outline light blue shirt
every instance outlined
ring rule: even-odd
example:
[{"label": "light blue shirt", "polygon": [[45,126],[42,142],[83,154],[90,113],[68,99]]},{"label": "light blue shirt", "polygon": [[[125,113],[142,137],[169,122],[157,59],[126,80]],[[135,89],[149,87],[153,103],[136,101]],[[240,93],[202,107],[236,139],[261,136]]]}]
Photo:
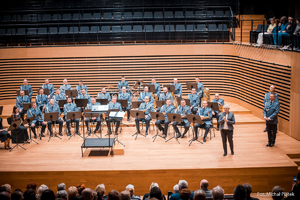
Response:
[{"label": "light blue shirt", "polygon": [[81,94],[81,90],[82,88],[86,90],[86,94],[88,94],[88,91],[87,86],[83,85],[82,86],[78,85],[77,84],[76,89],[78,93],[78,95]]},{"label": "light blue shirt", "polygon": [[174,94],[178,95],[182,95],[182,85],[179,83],[173,84],[175,83],[172,83],[170,84],[175,86],[175,93]]},{"label": "light blue shirt", "polygon": [[17,105],[19,109],[23,109],[23,103],[30,103],[30,100],[28,95],[24,95],[23,97],[21,96],[17,96],[16,101],[16,105]]},{"label": "light blue shirt", "polygon": [[196,108],[198,107],[199,101],[200,103],[199,97],[196,92],[194,95],[192,93],[188,95],[188,100],[189,98],[191,107]]},{"label": "light blue shirt", "polygon": [[209,117],[203,120],[206,125],[212,125],[211,121],[212,117],[212,109],[207,107],[206,108],[202,107],[198,110],[197,115],[205,117]]},{"label": "light blue shirt", "polygon": [[64,113],[66,120],[67,118],[67,113],[70,112],[74,112],[78,111],[77,105],[74,103],[69,103],[71,104],[68,103],[64,105]]},{"label": "light blue shirt", "polygon": [[50,96],[51,98],[53,96],[54,92],[54,88],[53,84],[47,84],[49,85],[43,84],[42,87],[44,89],[48,88]]},{"label": "light blue shirt", "polygon": [[60,90],[61,94],[64,94],[65,96],[65,91],[68,90],[72,90],[72,88],[70,84],[64,85],[64,84],[60,86]]},{"label": "light blue shirt", "polygon": [[165,101],[167,99],[171,99],[171,104],[173,102],[173,98],[171,93],[169,92],[166,93],[166,94],[162,92],[161,94],[160,92],[159,101]]},{"label": "light blue shirt", "polygon": [[108,103],[109,102],[111,101],[111,97],[109,93],[107,91],[105,94],[101,93],[98,93],[97,98],[98,99],[108,99]]},{"label": "light blue shirt", "polygon": [[[49,104],[47,105],[45,109],[45,113],[59,112],[59,117],[61,114],[61,112],[58,104],[56,102],[53,106]],[[62,119],[60,117],[57,119]]]},{"label": "light blue shirt", "polygon": [[88,104],[91,103],[91,98],[89,94],[84,94],[86,95],[80,94],[75,98],[78,99],[88,99]]},{"label": "light blue shirt", "polygon": [[57,94],[54,95],[53,98],[54,99],[57,104],[59,100],[65,100],[65,98],[64,94],[60,93],[59,95]]},{"label": "light blue shirt", "polygon": [[153,104],[149,102],[147,103],[143,102],[138,109],[139,110],[147,110],[144,112],[145,118],[146,119],[151,119],[151,117],[150,112],[154,112],[154,108]]},{"label": "light blue shirt", "polygon": [[108,104],[108,109],[120,109],[118,110],[122,111],[122,108],[120,103],[116,102],[115,104],[111,102],[109,103]]},{"label": "light blue shirt", "polygon": [[125,80],[124,82],[120,81],[118,82],[118,86],[117,86],[119,90],[119,94],[120,93],[122,92],[122,88],[125,87],[126,87],[127,91],[129,89],[129,85],[128,81]]},{"label": "light blue shirt", "polygon": [[151,93],[149,92],[141,92],[139,96],[138,101],[144,101],[145,97],[148,96],[149,98],[149,102],[152,103],[154,102],[154,100]]},{"label": "light blue shirt", "polygon": [[29,98],[31,98],[33,93],[31,85],[26,85],[28,86],[22,85],[20,86],[20,90],[28,90],[29,94],[29,96],[28,94]]},{"label": "light blue shirt", "polygon": [[36,109],[32,108],[28,109],[27,114],[27,118],[35,116],[35,119],[30,123],[34,123],[34,125],[37,121],[42,122],[44,121],[44,117],[40,109],[37,107]]},{"label": "light blue shirt", "polygon": [[203,95],[203,88],[204,86],[202,85],[204,84],[199,81],[197,84],[197,89],[198,89],[197,93],[199,97],[202,97]]},{"label": "light blue shirt", "polygon": [[[156,82],[155,81],[154,87],[155,85],[155,90],[154,94],[158,95],[159,96],[161,88],[160,90],[160,84]],[[151,83],[148,84],[153,85],[152,81]]]},{"label": "light blue shirt", "polygon": [[36,96],[36,100],[35,101],[38,107],[45,106],[48,104],[48,99],[47,95],[44,94],[40,95],[40,94]]},{"label": "light blue shirt", "polygon": [[165,120],[168,121],[167,114],[168,113],[175,113],[175,108],[171,103],[168,107],[167,104],[165,104],[161,107],[160,111],[161,113],[165,113]]},{"label": "light blue shirt", "polygon": [[125,100],[127,100],[128,104],[128,108],[130,106],[131,102],[131,95],[130,94],[126,92],[127,93],[119,93],[118,95],[118,99]]},{"label": "light blue shirt", "polygon": [[[264,105],[266,105],[266,102],[270,102],[270,94],[272,93],[269,92],[265,94],[264,101]],[[275,94],[275,100],[273,101],[279,102],[278,94],[277,93],[273,93]]]}]

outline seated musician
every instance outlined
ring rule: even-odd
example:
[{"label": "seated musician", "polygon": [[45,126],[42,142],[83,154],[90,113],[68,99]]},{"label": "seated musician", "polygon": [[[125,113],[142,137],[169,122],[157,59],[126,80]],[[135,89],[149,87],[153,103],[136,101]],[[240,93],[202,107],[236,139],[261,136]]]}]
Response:
[{"label": "seated musician", "polygon": [[[165,100],[170,99],[172,104],[173,100],[173,98],[171,93],[167,91],[169,90],[167,89],[169,88],[165,87],[164,86],[163,91],[161,94],[160,92],[159,101],[167,101]],[[156,111],[159,112],[159,111],[161,108],[162,107],[158,107]]]},{"label": "seated musician", "polygon": [[174,121],[172,125],[174,129],[177,134],[177,138],[181,137],[182,138],[183,138],[189,129],[190,125],[190,124],[187,119],[187,114],[191,114],[191,110],[189,106],[186,105],[186,101],[183,99],[182,98],[181,103],[177,108],[176,112],[174,113],[180,114],[182,118],[182,121],[180,125],[184,125],[184,129],[185,128],[183,135],[182,133],[182,136],[177,126],[179,125],[179,123],[175,121]]},{"label": "seated musician", "polygon": [[[216,92],[215,96],[214,100],[213,98],[211,102],[214,102],[222,105],[223,107],[224,105],[224,100],[220,98],[219,99],[219,94],[217,93]],[[220,111],[212,111],[212,118],[216,118],[218,122],[219,118],[219,113],[223,111],[218,112]],[[219,123],[217,123],[217,130],[219,130]]]},{"label": "seated musician", "polygon": [[84,85],[82,80],[79,80],[79,85],[76,86],[76,89],[79,96],[81,93],[81,89],[85,89],[86,93],[88,93],[88,90],[86,85]]},{"label": "seated musician", "polygon": [[4,148],[7,149],[11,149],[10,144],[10,140],[11,136],[7,131],[7,130],[3,128],[3,124],[2,123],[3,120],[0,116],[0,141],[3,142],[4,142]]},{"label": "seated musician", "polygon": [[63,81],[63,85],[60,86],[60,90],[63,95],[64,95],[67,93],[64,91],[68,90],[72,90],[72,88],[70,84],[69,85],[67,79],[64,79]]},{"label": "seated musician", "polygon": [[150,94],[149,89],[146,85],[146,87],[144,87],[144,92],[141,92],[139,96],[138,101],[144,101],[144,99],[147,95],[149,98],[149,102],[152,103],[154,102],[154,100],[151,93]]},{"label": "seated musician", "polygon": [[29,96],[27,94],[26,96],[23,90],[20,90],[20,96],[17,96],[16,99],[16,104],[19,109],[20,114],[22,119],[24,119],[24,115],[26,112],[27,111],[23,109],[23,103],[31,103],[30,100]]},{"label": "seated musician", "polygon": [[148,84],[156,86],[155,87],[155,92],[152,93],[155,94],[159,97],[160,92],[161,88],[160,90],[160,85],[157,81],[156,83],[156,80],[153,76],[152,81],[152,82]]},{"label": "seated musician", "polygon": [[139,122],[140,121],[145,121],[146,123],[146,128],[145,135],[148,135],[148,130],[150,125],[151,117],[150,112],[154,112],[154,108],[153,104],[149,102],[149,98],[150,99],[147,95],[144,100],[146,101],[142,103],[141,102],[140,108],[139,106],[138,110],[142,110],[144,113],[145,117],[144,119],[142,118],[137,118],[135,119],[136,125],[137,133],[140,133]]},{"label": "seated musician", "polygon": [[125,80],[125,76],[122,76],[121,79],[121,81],[119,81],[117,86],[119,90],[119,94],[120,93],[122,92],[122,88],[125,87],[126,87],[127,91],[129,89],[129,85],[128,81]]},{"label": "seated musician", "polygon": [[[54,99],[50,99],[48,104],[45,109],[45,113],[47,113],[58,112],[59,114],[59,119],[54,122],[59,124],[59,135],[62,136],[63,136],[62,134],[62,130],[63,122],[61,118],[60,119],[61,112],[59,106],[55,101]],[[48,121],[47,123],[48,125],[48,129],[50,133],[50,136],[53,136],[53,134],[51,126],[53,124],[54,126],[54,123],[52,121]]]},{"label": "seated musician", "polygon": [[54,88],[53,84],[50,84],[49,79],[45,79],[45,84],[42,85],[43,90],[44,89],[48,89],[49,90],[49,94],[48,97],[47,95],[48,99],[52,97],[53,97],[54,93]]},{"label": "seated musician", "polygon": [[175,92],[174,93],[176,97],[182,97],[182,85],[179,83],[178,82],[177,78],[174,78],[173,83],[170,84],[175,86]]},{"label": "seated musician", "polygon": [[44,89],[40,88],[39,90],[39,94],[36,96],[36,100],[35,101],[37,105],[38,108],[42,111],[44,111],[45,107],[48,103],[48,99],[49,100],[47,96],[47,95],[44,94]]},{"label": "seated musician", "polygon": [[203,101],[203,107],[200,108],[197,113],[201,118],[201,120],[205,123],[201,124],[198,124],[198,123],[194,125],[195,138],[194,139],[195,141],[198,137],[198,127],[203,128],[205,129],[205,133],[203,138],[203,142],[206,142],[206,138],[209,131],[210,126],[212,125],[211,121],[212,117],[212,112],[211,108],[208,108],[207,105],[208,105],[207,101]]},{"label": "seated musician", "polygon": [[44,121],[44,117],[41,110],[38,108],[36,103],[34,102],[31,103],[31,107],[27,112],[27,118],[34,116],[35,116],[35,119],[31,122],[30,126],[31,130],[34,134],[34,138],[36,139],[37,137],[36,133],[35,126],[39,126],[40,124],[42,126],[41,135],[39,136],[44,137],[45,137],[44,134],[46,126],[47,123]]},{"label": "seated musician", "polygon": [[[18,140],[18,143],[26,142],[29,143],[29,137],[27,129],[24,125],[24,122],[22,122],[17,129],[12,130],[11,133],[12,143],[16,143],[16,140]],[[16,106],[13,107],[13,112],[11,116],[11,123],[13,123],[20,120],[21,118],[21,114],[18,107]],[[26,121],[25,122],[26,124]]]},{"label": "seated musician", "polygon": [[119,93],[118,95],[118,99],[125,100],[127,100],[128,105],[127,107],[123,107],[122,109],[123,111],[127,111],[127,121],[130,121],[129,117],[130,118],[131,101],[131,96],[130,94],[126,92],[126,87],[123,87],[122,89],[122,93]]},{"label": "seated musician", "polygon": [[188,100],[189,98],[190,102],[191,107],[190,108],[193,114],[196,114],[198,109],[199,101],[199,97],[196,92],[196,90],[197,89],[193,88],[192,87],[191,94],[188,95]]},{"label": "seated musician", "polygon": [[[94,131],[94,134],[98,131],[101,124],[101,120],[100,115],[99,113],[99,117],[95,118],[97,117],[88,118],[87,116],[85,119],[85,123],[87,128],[88,134],[89,136],[91,133],[91,131],[89,126],[89,122],[95,121],[97,122],[96,127]],[[97,105],[101,105],[98,101],[97,103],[95,97],[92,97],[91,99],[91,103],[87,104],[86,110],[87,109],[92,109],[92,107]]]},{"label": "seated musician", "polygon": [[[163,131],[163,136],[164,134],[163,138],[166,138],[167,136],[168,124],[172,121],[169,121],[166,114],[169,113],[173,113],[175,112],[175,108],[172,104],[171,106],[171,99],[167,99],[166,102],[167,103],[163,105],[160,110],[161,113],[164,113],[165,119],[166,120],[157,120],[155,123],[155,124],[160,131]],[[163,124],[164,124],[164,128],[160,125]]]},{"label": "seated musician", "polygon": [[30,102],[31,102],[33,91],[32,90],[32,86],[27,84],[29,83],[28,82],[25,78],[23,82],[25,84],[20,86],[20,90],[28,90],[29,94],[28,97],[29,95]]},{"label": "seated musician", "polygon": [[64,118],[66,122],[68,132],[67,135],[70,136],[71,134],[70,126],[70,122],[75,122],[76,124],[76,134],[80,135],[79,130],[79,119],[72,120],[68,119],[67,118],[67,113],[70,112],[74,112],[78,111],[78,109],[75,103],[72,103],[72,98],[70,97],[67,98],[67,102],[64,106]]},{"label": "seated musician", "polygon": [[92,103],[91,102],[91,98],[89,94],[86,94],[86,91],[83,87],[81,90],[81,93],[77,95],[79,96],[76,97],[76,99],[88,99],[88,104]]},{"label": "seated musician", "polygon": [[101,89],[101,93],[98,93],[97,95],[97,99],[108,99],[108,103],[109,102],[111,101],[111,97],[109,92],[106,92],[106,89],[104,87]]},{"label": "seated musician", "polygon": [[[63,93],[62,95],[59,88],[56,89],[56,93],[57,94],[53,95],[53,99],[55,100],[55,103],[59,104],[59,100],[65,100],[65,96]],[[60,111],[63,112],[63,107],[60,107]]]},{"label": "seated musician", "polygon": [[[118,109],[121,113],[122,109],[121,104],[117,102],[117,97],[113,96],[115,97],[112,97],[112,99],[110,103],[108,103],[108,109]],[[116,129],[115,134],[119,133],[118,132],[118,129],[120,125],[120,120],[118,119],[112,119],[108,117],[106,117],[106,121],[108,129],[108,133],[111,134],[111,128],[110,123],[112,122],[116,122]]]}]

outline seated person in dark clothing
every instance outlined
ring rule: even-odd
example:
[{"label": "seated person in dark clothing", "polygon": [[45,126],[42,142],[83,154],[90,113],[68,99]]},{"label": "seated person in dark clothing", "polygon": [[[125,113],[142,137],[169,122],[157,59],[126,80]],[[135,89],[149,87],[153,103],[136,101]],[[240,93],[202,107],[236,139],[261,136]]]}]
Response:
[{"label": "seated person in dark clothing", "polygon": [[156,187],[152,187],[150,191],[149,198],[147,199],[152,200],[163,200],[163,196],[165,195],[162,195],[160,188]]},{"label": "seated person in dark clothing", "polygon": [[4,128],[3,130],[3,126],[2,121],[3,121],[1,117],[0,118],[0,141],[5,143],[4,144],[5,149],[10,149],[10,146],[9,145],[11,136],[10,135]]},{"label": "seated person in dark clothing", "polygon": [[140,196],[138,196],[134,195],[134,186],[131,184],[130,184],[126,186],[126,191],[127,189],[130,193],[131,197],[131,199],[141,199]]},{"label": "seated person in dark clothing", "polygon": [[212,191],[210,190],[208,190],[209,183],[208,182],[206,179],[203,179],[200,183],[200,189],[204,191],[206,195],[207,199],[208,198],[212,197]]},{"label": "seated person in dark clothing", "polygon": [[96,186],[95,190],[97,193],[97,199],[100,200],[105,200],[109,197],[106,195],[105,196],[106,191],[105,186],[104,184],[100,184]]},{"label": "seated person in dark clothing", "polygon": [[187,189],[182,189],[181,191],[180,189],[179,196],[180,194],[180,199],[183,200],[189,200],[190,199],[191,191]]},{"label": "seated person in dark clothing", "polygon": [[194,194],[193,200],[206,200],[206,196],[205,191],[204,191],[200,189],[200,190],[195,191]]},{"label": "seated person in dark clothing", "polygon": [[[157,183],[153,182],[152,182],[150,186],[150,192],[153,187],[158,187],[159,189],[159,185]],[[143,196],[143,200],[148,200],[149,198],[149,194],[151,193],[147,193]],[[163,200],[166,200],[165,196],[163,195],[162,194]]]},{"label": "seated person in dark clothing", "polygon": [[[12,135],[12,143],[16,143],[16,138],[18,138],[18,142],[21,143],[28,140],[29,138],[27,128],[23,125],[24,121],[17,129],[11,131]],[[15,122],[21,119],[21,112],[20,114],[18,106],[14,106],[13,108],[13,112],[11,116],[11,123]]]},{"label": "seated person in dark clothing", "polygon": [[244,200],[246,197],[246,190],[244,186],[242,185],[238,185],[234,190],[234,194],[233,196],[235,200]]},{"label": "seated person in dark clothing", "polygon": [[68,188],[68,200],[79,200],[80,198],[79,194],[78,196],[78,191],[76,187],[74,186],[72,186]]},{"label": "seated person in dark clothing", "polygon": [[[183,180],[179,180],[178,187],[179,185],[179,191],[180,191],[183,189],[188,189],[188,185],[187,181]],[[175,193],[170,196],[169,200],[178,200],[182,198],[180,198],[180,194],[179,194],[180,192],[179,193]],[[192,200],[194,195],[194,193],[191,193],[190,196],[190,200]]]},{"label": "seated person in dark clothing", "polygon": [[130,200],[131,198],[130,192],[127,190],[125,190],[121,192],[120,195],[120,200]]},{"label": "seated person in dark clothing", "polygon": [[259,199],[251,197],[250,195],[252,192],[252,186],[248,183],[244,183],[243,185],[245,188],[247,193],[247,197],[246,200],[259,200]]}]

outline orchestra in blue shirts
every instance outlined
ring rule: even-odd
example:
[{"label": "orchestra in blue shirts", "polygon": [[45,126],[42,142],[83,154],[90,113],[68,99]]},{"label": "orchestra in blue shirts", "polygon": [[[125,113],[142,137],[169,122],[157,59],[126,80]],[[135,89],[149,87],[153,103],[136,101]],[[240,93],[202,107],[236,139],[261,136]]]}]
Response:
[{"label": "orchestra in blue shirts", "polygon": [[122,107],[123,112],[124,111],[127,111],[127,121],[130,121],[130,117],[131,103],[131,95],[127,92],[125,91],[127,90],[126,87],[123,87],[122,90],[122,92],[118,94],[118,99],[123,100],[127,100],[127,105],[126,107]]},{"label": "orchestra in blue shirts", "polygon": [[27,118],[31,117],[35,117],[33,121],[31,122],[30,126],[31,130],[34,134],[34,137],[36,140],[37,136],[35,128],[39,126],[43,126],[42,127],[40,135],[41,137],[45,137],[44,134],[46,126],[47,123],[44,121],[44,117],[40,109],[38,108],[36,103],[34,102],[31,103],[31,108],[27,110]]},{"label": "orchestra in blue shirts", "polygon": [[[175,113],[175,108],[172,104],[171,106],[171,99],[167,99],[166,102],[167,103],[163,105],[160,110],[161,113],[164,113],[165,119],[166,120],[157,120],[155,123],[155,124],[159,130],[163,132],[163,138],[166,138],[167,136],[168,127],[169,123],[171,123],[172,122],[168,119],[167,114],[168,113]],[[164,128],[160,125],[163,124],[164,124]]]},{"label": "orchestra in blue shirts", "polygon": [[196,115],[198,115],[200,116],[203,123],[204,124],[198,124],[200,123],[195,124],[194,127],[195,136],[194,140],[197,140],[198,136],[198,128],[201,128],[205,129],[205,133],[203,138],[203,142],[206,142],[206,138],[210,128],[212,125],[211,118],[212,120],[212,109],[206,106],[208,105],[207,101],[203,101],[202,104],[203,108],[202,106],[198,111]]},{"label": "orchestra in blue shirts", "polygon": [[49,93],[48,98],[49,98],[53,97],[54,93],[54,88],[53,84],[50,84],[49,79],[45,79],[45,84],[42,85],[43,90],[44,89],[48,89],[49,91]]},{"label": "orchestra in blue shirts", "polygon": [[24,115],[27,111],[28,110],[24,110],[23,105],[23,103],[31,103],[30,100],[29,96],[24,94],[26,93],[22,90],[20,90],[20,95],[16,97],[16,105],[19,109],[20,114],[22,119],[24,120]]},{"label": "orchestra in blue shirts", "polygon": [[138,100],[139,101],[144,101],[145,97],[148,96],[150,100],[148,101],[151,103],[155,102],[154,101],[153,97],[151,93],[150,91],[149,93],[149,89],[146,85],[146,87],[144,87],[144,91],[140,93]]},{"label": "orchestra in blue shirts", "polygon": [[64,95],[66,95],[66,90],[72,90],[72,88],[70,84],[69,85],[67,79],[64,79],[63,81],[63,85],[60,86],[60,92]]},{"label": "orchestra in blue shirts", "polygon": [[[109,135],[110,134],[112,133],[111,128],[111,122],[115,122],[116,124],[115,134],[119,133],[118,132],[118,129],[120,125],[120,119],[114,119],[107,117],[106,116],[106,120],[108,131]],[[115,97],[112,97],[112,99],[110,103],[108,103],[108,107],[109,111],[111,109],[116,109],[121,112],[122,110],[121,104],[117,102],[117,97],[113,96]]]},{"label": "orchestra in blue shirts", "polygon": [[67,102],[64,106],[64,115],[66,123],[67,129],[67,135],[69,136],[71,135],[70,124],[71,122],[75,122],[76,126],[76,134],[80,135],[79,130],[79,119],[71,119],[73,120],[67,119],[67,113],[71,112],[75,112],[78,111],[78,108],[76,104],[74,103],[72,103],[72,98],[70,97],[67,98]]},{"label": "orchestra in blue shirts", "polygon": [[97,99],[108,99],[108,103],[109,102],[111,101],[111,97],[109,92],[108,91],[107,93],[105,88],[102,88],[101,91],[102,92],[97,94]]},{"label": "orchestra in blue shirts", "polygon": [[[177,134],[177,138],[181,137],[182,139],[188,131],[190,126],[190,124],[187,119],[187,114],[191,114],[191,109],[190,107],[186,105],[186,102],[183,98],[181,101],[181,104],[177,107],[176,114],[180,114],[183,122],[179,123],[175,121],[172,125],[174,129]],[[181,134],[177,126],[179,125],[184,126],[184,132],[181,136]]]},{"label": "orchestra in blue shirts", "polygon": [[[91,117],[93,118],[86,117],[85,119],[85,123],[87,128],[88,134],[89,135],[91,134],[91,130],[89,124],[89,122],[96,121],[96,127],[94,131],[94,134],[98,131],[101,125],[101,117],[99,113],[99,117],[95,118],[97,117]],[[93,106],[102,105],[98,102],[96,102],[96,100],[93,96],[91,99],[91,103],[87,104],[86,110],[87,109],[91,110]]]},{"label": "orchestra in blue shirts", "polygon": [[199,103],[199,97],[197,93],[196,94],[196,90],[197,89],[193,88],[192,87],[191,94],[188,95],[188,98],[190,102],[190,106],[191,106],[190,108],[192,113],[195,114],[196,114],[198,109]]},{"label": "orchestra in blue shirts", "polygon": [[36,96],[36,100],[35,101],[38,107],[41,111],[44,111],[45,108],[48,103],[48,99],[49,100],[47,96],[47,95],[44,94],[44,89],[40,88],[39,90],[39,94]]},{"label": "orchestra in blue shirts", "polygon": [[150,112],[154,112],[154,108],[153,104],[149,102],[149,98],[150,99],[147,95],[144,100],[146,101],[144,102],[139,106],[138,110],[142,110],[144,112],[145,118],[136,118],[135,121],[136,125],[137,133],[140,133],[139,122],[141,121],[145,121],[146,125],[146,128],[145,135],[148,135],[149,126],[150,126],[151,117]]},{"label": "orchestra in blue shirts", "polygon": [[25,78],[23,82],[24,84],[20,86],[20,90],[24,90],[22,91],[27,90],[28,90],[29,95],[28,93],[28,95],[31,102],[33,91],[32,90],[32,86],[27,84],[29,83],[28,82]]},{"label": "orchestra in blue shirts", "polygon": [[122,76],[121,79],[121,81],[119,81],[117,86],[119,90],[119,93],[121,93],[123,87],[124,87],[128,90],[129,89],[129,85],[128,81],[125,80],[125,76]]},{"label": "orchestra in blue shirts", "polygon": [[79,80],[79,85],[76,86],[76,89],[79,96],[81,93],[81,89],[85,89],[86,93],[87,94],[88,94],[88,90],[86,85],[84,85],[82,80]]},{"label": "orchestra in blue shirts", "polygon": [[182,97],[182,85],[179,83],[178,82],[177,78],[174,78],[173,83],[170,84],[175,86],[175,92],[174,93],[176,97]]},{"label": "orchestra in blue shirts", "polygon": [[[49,102],[49,103],[45,108],[45,113],[59,112],[59,116],[61,115],[61,111],[58,104],[57,103],[56,104],[54,99],[50,99]],[[60,117],[55,122],[55,123],[59,124],[59,135],[62,136],[63,136],[62,133],[63,122],[61,118]],[[53,134],[52,130],[51,125],[55,125],[54,124],[52,121],[48,121],[47,123],[48,125],[48,129],[50,133],[50,136],[53,136]]]}]

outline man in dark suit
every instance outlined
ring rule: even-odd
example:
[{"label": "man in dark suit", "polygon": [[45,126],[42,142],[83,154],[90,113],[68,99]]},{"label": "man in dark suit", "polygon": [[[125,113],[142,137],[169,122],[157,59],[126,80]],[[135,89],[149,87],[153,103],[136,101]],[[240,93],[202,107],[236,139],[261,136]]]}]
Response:
[{"label": "man in dark suit", "polygon": [[[179,191],[181,191],[183,189],[188,189],[188,185],[187,181],[183,180],[179,180],[178,187],[179,185]],[[181,198],[180,199],[180,195],[179,193],[175,193],[171,195],[169,199],[170,200],[180,200]],[[194,193],[191,193],[190,198],[190,200],[192,200],[194,195]]]},{"label": "man in dark suit", "polygon": [[258,198],[254,198],[250,196],[252,192],[252,186],[248,183],[244,183],[243,186],[245,187],[247,195],[246,200],[260,200]]},{"label": "man in dark suit", "polygon": [[263,118],[266,122],[268,135],[268,143],[266,146],[272,147],[274,146],[276,137],[278,120],[278,115],[280,108],[280,103],[277,101],[275,101],[275,94],[272,94],[271,92],[269,99],[270,97],[270,101],[268,102],[266,102],[263,112]]},{"label": "man in dark suit", "polygon": [[220,114],[218,123],[220,124],[221,133],[223,145],[224,154],[222,155],[225,156],[227,155],[227,138],[230,145],[231,153],[233,155],[234,155],[233,146],[233,124],[235,124],[235,118],[233,113],[229,112],[230,108],[230,107],[227,103],[223,108],[224,110],[225,111]]},{"label": "man in dark suit", "polygon": [[204,191],[206,195],[207,198],[211,198],[212,196],[212,191],[210,190],[208,190],[209,183],[206,179],[202,179],[204,180],[201,180],[200,185],[200,189]]}]

